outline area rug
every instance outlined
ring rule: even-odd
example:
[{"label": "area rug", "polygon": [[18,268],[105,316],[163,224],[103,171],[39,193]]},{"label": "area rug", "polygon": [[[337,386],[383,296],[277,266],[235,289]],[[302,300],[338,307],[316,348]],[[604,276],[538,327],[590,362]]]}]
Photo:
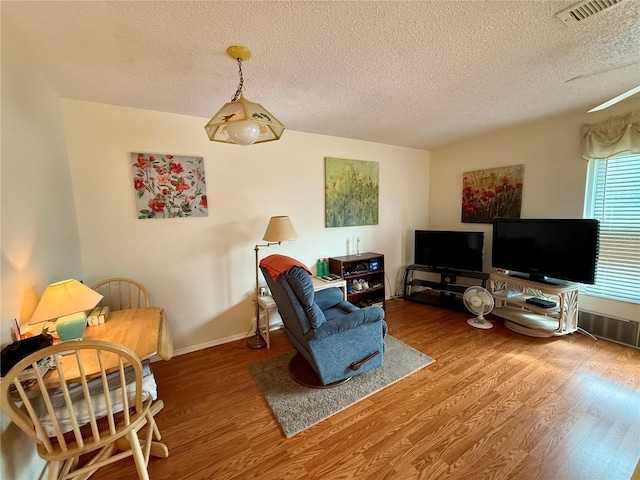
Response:
[{"label": "area rug", "polygon": [[279,423],[285,436],[289,438],[400,380],[434,362],[432,358],[388,335],[385,338],[386,349],[383,366],[374,370],[357,375],[343,385],[328,389],[313,389],[302,386],[291,379],[288,372],[288,363],[296,352],[291,352],[284,355],[250,365],[249,370]]}]

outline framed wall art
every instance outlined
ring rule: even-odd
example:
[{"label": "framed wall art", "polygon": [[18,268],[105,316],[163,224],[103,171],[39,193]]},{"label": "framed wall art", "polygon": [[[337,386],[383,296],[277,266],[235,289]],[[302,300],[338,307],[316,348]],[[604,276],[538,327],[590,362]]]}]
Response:
[{"label": "framed wall art", "polygon": [[523,186],[524,165],[511,166],[472,171],[463,173],[462,212],[462,223],[492,223],[495,218],[520,218]]},{"label": "framed wall art", "polygon": [[208,210],[205,175],[202,157],[186,156],[177,156],[166,154],[131,153],[131,162],[133,173],[133,183],[136,200],[136,208],[139,219],[187,217],[199,217],[208,216]]},{"label": "framed wall art", "polygon": [[325,157],[325,227],[340,227],[370,225],[378,225],[379,179],[379,162],[342,159],[338,158]]}]

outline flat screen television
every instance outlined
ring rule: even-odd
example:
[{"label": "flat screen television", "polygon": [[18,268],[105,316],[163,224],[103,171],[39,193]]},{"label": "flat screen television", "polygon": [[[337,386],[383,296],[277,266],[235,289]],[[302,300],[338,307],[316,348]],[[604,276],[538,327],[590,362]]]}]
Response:
[{"label": "flat screen television", "polygon": [[567,281],[593,284],[595,280],[596,264],[598,253],[599,221],[591,219],[497,219],[493,224],[492,264],[494,268],[508,270],[510,275],[544,283],[561,284]]},{"label": "flat screen television", "polygon": [[414,263],[430,267],[436,270],[456,270],[481,272],[483,267],[483,254],[484,232],[424,230],[415,230],[415,238]]}]

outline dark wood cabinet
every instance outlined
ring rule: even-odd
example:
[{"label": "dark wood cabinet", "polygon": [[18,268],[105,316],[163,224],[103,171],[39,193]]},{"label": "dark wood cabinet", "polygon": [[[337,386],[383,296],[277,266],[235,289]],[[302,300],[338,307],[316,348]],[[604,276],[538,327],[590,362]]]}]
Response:
[{"label": "dark wood cabinet", "polygon": [[335,274],[346,280],[347,284],[347,297],[348,301],[359,307],[374,305],[385,307],[385,292],[384,255],[371,252],[367,252],[359,255],[351,255],[329,258],[329,269],[331,274]]}]

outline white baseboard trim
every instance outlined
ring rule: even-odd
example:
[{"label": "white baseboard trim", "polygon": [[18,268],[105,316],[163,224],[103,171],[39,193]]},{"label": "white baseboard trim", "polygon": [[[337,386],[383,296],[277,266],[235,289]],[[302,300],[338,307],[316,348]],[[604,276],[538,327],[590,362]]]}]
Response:
[{"label": "white baseboard trim", "polygon": [[211,347],[220,345],[247,338],[247,334],[243,333],[219,339],[217,339],[207,342],[175,350],[174,352],[174,356],[178,356]]},{"label": "white baseboard trim", "polygon": [[[174,350],[173,355],[174,357],[212,347],[247,338],[247,334],[239,334],[226,337],[183,348]],[[279,330],[277,329],[284,328],[282,322],[278,322],[270,327],[270,331]],[[151,362],[162,360],[158,355],[154,355],[151,359]]]}]

